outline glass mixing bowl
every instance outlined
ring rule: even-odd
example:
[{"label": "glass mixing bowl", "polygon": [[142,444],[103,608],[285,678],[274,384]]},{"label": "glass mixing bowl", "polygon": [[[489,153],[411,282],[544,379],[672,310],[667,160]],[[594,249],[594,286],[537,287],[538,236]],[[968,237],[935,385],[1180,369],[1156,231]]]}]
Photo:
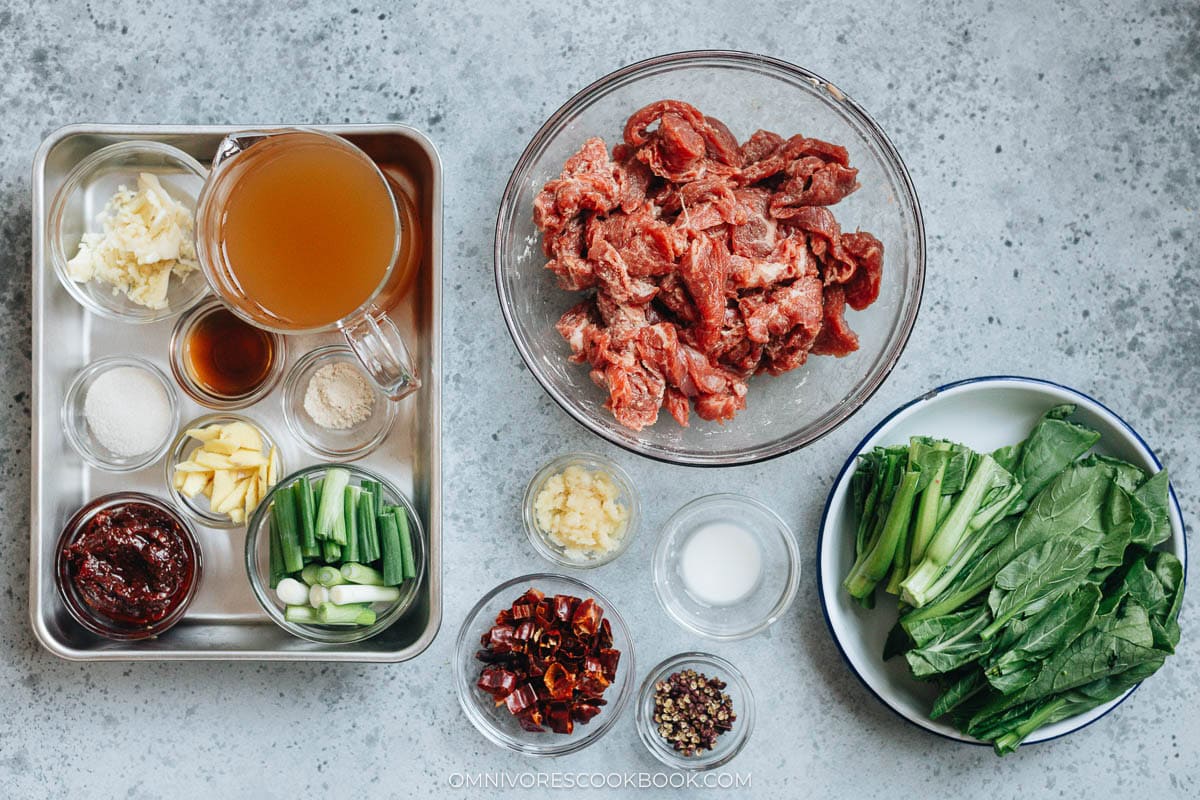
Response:
[{"label": "glass mixing bowl", "polygon": [[165,308],[153,309],[136,303],[110,285],[94,280],[84,283],[73,281],[66,264],[76,255],[84,233],[102,233],[103,225],[101,219],[111,198],[121,185],[135,190],[139,174],[144,172],[154,174],[168,193],[190,210],[194,210],[196,199],[209,171],[188,154],[172,146],[153,141],[123,141],[104,147],[83,159],[72,170],[56,193],[50,206],[48,242],[53,268],[61,284],[74,299],[91,312],[106,318],[137,324],[151,323],[172,317],[194,306],[208,290],[202,271],[198,267],[182,278],[173,274],[169,280]]},{"label": "glass mixing bowl", "polygon": [[[561,566],[580,569],[596,568],[612,562],[628,549],[638,529],[640,518],[640,500],[631,478],[618,464],[598,454],[571,453],[556,458],[541,468],[530,481],[522,501],[523,522],[530,542],[542,556]],[[536,506],[538,497],[550,477],[560,474],[573,465],[588,471],[606,473],[620,493],[616,501],[626,508],[628,516],[615,547],[607,552],[591,553],[568,550],[553,540],[549,532],[542,529],[537,520]]]},{"label": "glass mixing bowl", "polygon": [[[754,727],[755,713],[753,692],[744,675],[730,662],[715,655],[699,652],[685,652],[666,659],[651,670],[641,685],[636,712],[637,727],[640,738],[653,756],[670,768],[700,772],[725,765],[740,753],[748,741]],[[667,681],[672,674],[689,669],[711,678],[718,678],[727,684],[723,692],[729,695],[735,717],[732,729],[718,736],[714,748],[688,756],[674,749],[660,733],[654,720],[656,685],[661,681]]]},{"label": "glass mixing bowl", "polygon": [[[868,114],[836,87],[805,69],[768,57],[729,51],[694,51],[663,56],[633,64],[603,78],[577,93],[542,126],[517,162],[501,201],[495,241],[495,271],[500,302],[507,326],[526,365],[549,395],[570,415],[593,432],[630,451],[672,463],[705,466],[743,464],[775,457],[809,444],[844,422],[878,389],[900,357],[916,318],[924,283],[925,245],[921,212],[911,180],[895,148]],[[815,357],[802,367],[775,378],[760,376],[750,382],[747,408],[725,425],[693,419],[690,428],[681,428],[664,412],[657,424],[636,433],[619,425],[604,405],[606,393],[592,383],[587,367],[567,361],[570,349],[554,328],[561,314],[581,300],[581,294],[560,290],[541,253],[541,236],[532,219],[533,201],[546,181],[559,175],[566,159],[589,137],[602,136],[610,147],[618,142],[626,119],[637,109],[663,98],[681,99],[722,120],[741,141],[761,127],[788,136],[798,132],[846,146],[862,187],[837,205],[835,213],[844,231],[869,230],[884,243],[885,255],[880,300],[862,312],[848,311],[847,320],[860,337],[860,349],[846,358]]]},{"label": "glass mixing bowl", "polygon": [[[319,464],[304,468],[282,478],[260,502],[251,517],[246,530],[245,565],[252,592],[264,611],[279,627],[300,638],[323,644],[350,644],[366,640],[381,633],[404,616],[419,599],[421,586],[426,578],[428,545],[419,514],[408,497],[386,478],[364,468],[348,464]],[[271,506],[281,487],[290,487],[297,479],[321,480],[331,466],[347,470],[350,474],[350,485],[358,486],[365,480],[373,480],[381,485],[383,502],[406,509],[410,526],[417,576],[401,583],[399,599],[390,604],[374,604],[378,619],[371,625],[355,626],[303,624],[286,619],[284,606],[270,585],[269,546]]]},{"label": "glass mixing bowl", "polygon": [[[191,437],[188,431],[216,424],[225,425],[235,422],[244,423],[258,432],[263,442],[263,455],[268,456],[273,449],[277,450],[278,466],[278,477],[284,475],[285,463],[279,442],[267,428],[252,418],[231,412],[220,412],[200,416],[179,427],[178,432],[169,447],[164,466],[165,486],[174,502],[189,513],[198,523],[206,527],[230,530],[244,527],[250,523],[249,518],[240,522],[234,522],[227,513],[218,513],[212,510],[209,499],[201,493],[190,498],[174,485],[177,464],[191,459],[193,453],[201,447],[201,442]],[[272,495],[271,491],[259,501],[264,502]]]},{"label": "glass mixing bowl", "polygon": [[[89,632],[118,641],[132,641],[155,637],[165,633],[183,618],[198,589],[202,574],[202,553],[193,528],[175,508],[158,497],[134,491],[120,491],[98,497],[83,505],[67,522],[58,540],[54,554],[56,583],[59,595],[71,616]],[[181,566],[184,576],[182,584],[172,598],[169,612],[156,622],[139,625],[113,619],[90,605],[73,580],[71,563],[66,551],[83,536],[90,522],[100,513],[129,505],[148,506],[172,520],[177,527],[170,535],[177,539],[183,554]]]},{"label": "glass mixing bowl", "polygon": [[[654,587],[661,604],[671,618],[687,630],[717,640],[730,641],[747,638],[763,631],[780,619],[794,600],[798,589],[801,566],[797,542],[787,523],[763,503],[748,497],[725,493],[704,496],[688,503],[674,513],[663,526],[653,558]],[[755,540],[761,561],[761,575],[750,591],[730,603],[710,603],[702,596],[693,594],[686,579],[685,554],[690,538],[708,525],[729,525],[741,528]],[[728,571],[733,561],[722,562]]]},{"label": "glass mixing bowl", "polygon": [[[92,362],[79,371],[68,387],[61,412],[61,420],[66,438],[83,459],[92,466],[109,472],[124,473],[137,471],[153,464],[163,457],[178,428],[180,417],[180,405],[175,387],[161,370],[147,360],[134,355],[105,357]],[[167,402],[170,419],[165,436],[151,449],[135,455],[124,455],[109,450],[91,430],[85,412],[88,393],[97,379],[112,369],[137,369],[152,377],[162,388]]]},{"label": "glass mixing bowl", "polygon": [[[513,751],[532,756],[560,756],[579,751],[601,738],[620,717],[635,688],[635,670],[633,644],[629,629],[613,604],[590,585],[564,575],[536,573],[509,580],[488,592],[469,612],[458,634],[454,659],[455,684],[460,704],[471,723],[490,741]],[[571,734],[525,731],[504,704],[499,705],[476,685],[485,664],[475,658],[481,647],[480,637],[492,629],[499,611],[509,608],[529,588],[539,589],[548,597],[560,594],[595,600],[611,624],[614,648],[621,652],[615,679],[603,694],[607,703],[596,717],[585,723],[576,723]]]}]

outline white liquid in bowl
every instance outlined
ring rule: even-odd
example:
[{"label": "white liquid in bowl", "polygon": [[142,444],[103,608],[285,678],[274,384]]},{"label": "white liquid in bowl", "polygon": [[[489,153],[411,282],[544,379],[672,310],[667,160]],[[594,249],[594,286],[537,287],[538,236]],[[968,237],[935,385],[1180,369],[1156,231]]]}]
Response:
[{"label": "white liquid in bowl", "polygon": [[679,573],[689,594],[699,602],[716,606],[726,606],[735,604],[752,594],[762,579],[762,557],[761,548],[754,534],[737,524],[727,521],[715,521],[698,527],[684,543],[679,563]]}]

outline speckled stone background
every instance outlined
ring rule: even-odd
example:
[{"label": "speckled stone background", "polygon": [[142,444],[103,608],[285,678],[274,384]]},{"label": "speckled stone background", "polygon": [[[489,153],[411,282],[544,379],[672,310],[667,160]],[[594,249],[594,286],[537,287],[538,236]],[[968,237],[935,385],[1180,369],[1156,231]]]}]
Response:
[{"label": "speckled stone background", "polygon": [[[1189,601],[1179,655],[1115,713],[1079,734],[998,760],[986,749],[951,744],[907,725],[875,701],[841,663],[820,615],[814,582],[815,532],[822,500],[848,449],[890,408],[939,383],[987,372],[1051,377],[1088,391],[1133,421],[1170,466],[1188,523],[1195,528],[1200,480],[1200,281],[1200,177],[1200,6],[1194,2],[1054,3],[932,2],[732,3],[702,11],[697,3],[602,3],[322,4],[292,0],[254,3],[0,2],[0,272],[1,478],[0,586],[0,783],[10,796],[502,796],[505,792],[452,791],[454,772],[656,770],[627,713],[599,745],[557,763],[528,761],[494,748],[464,721],[451,688],[449,663],[458,622],[485,587],[542,565],[519,532],[518,498],[530,472],[550,455],[576,446],[612,451],[571,422],[531,381],[504,330],[491,279],[492,227],[504,180],[528,137],[556,106],[589,81],[630,61],[677,49],[717,47],[758,51],[793,61],[829,78],[872,112],[905,157],[923,202],[928,232],[929,276],[920,322],[894,376],[854,419],[812,448],[763,465],[717,472],[669,468],[616,452],[653,502],[645,521],[651,530],[684,500],[715,489],[741,489],[771,502],[800,533],[806,575],[794,609],[769,635],[712,650],[737,660],[757,688],[762,714],[751,744],[732,766],[751,775],[753,797],[1196,797],[1200,792],[1200,646]],[[386,122],[413,123],[436,139],[446,166],[445,625],[434,645],[415,662],[386,667],[202,663],[143,665],[63,663],[39,649],[27,622],[29,374],[30,164],[39,140],[69,122]],[[648,534],[619,561],[592,576],[632,620],[642,667],[699,643],[663,618],[650,589]]]}]

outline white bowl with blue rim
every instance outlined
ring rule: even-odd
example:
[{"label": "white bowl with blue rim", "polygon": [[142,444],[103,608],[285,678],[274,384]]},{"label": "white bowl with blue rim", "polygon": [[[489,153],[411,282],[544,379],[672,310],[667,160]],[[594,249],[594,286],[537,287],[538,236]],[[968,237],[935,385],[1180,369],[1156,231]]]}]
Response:
[{"label": "white bowl with blue rim", "polygon": [[[850,481],[858,455],[876,446],[907,443],[911,435],[927,435],[954,440],[984,452],[1021,441],[1044,412],[1055,404],[1072,403],[1078,408],[1072,419],[1095,429],[1103,435],[1095,452],[1127,460],[1153,475],[1163,466],[1145,440],[1115,412],[1082,392],[1048,381],[1023,377],[991,376],[970,379],[943,386],[908,402],[886,416],[854,449],[840,472],[827,499],[818,542],[818,584],[823,611],[834,640],[851,670],[881,702],[915,725],[952,740],[981,744],[947,723],[930,719],[928,714],[938,690],[934,685],[913,680],[903,658],[881,659],[885,640],[896,619],[894,598],[879,592],[877,609],[868,611],[852,601],[842,587],[842,581],[853,565],[855,516],[850,501]],[[1137,689],[1136,685],[1122,696],[1082,714],[1045,726],[1027,737],[1025,744],[1051,740],[1081,729],[1112,711]],[[1169,491],[1171,536],[1159,547],[1177,556],[1186,565],[1185,531],[1179,504],[1173,488]]]}]

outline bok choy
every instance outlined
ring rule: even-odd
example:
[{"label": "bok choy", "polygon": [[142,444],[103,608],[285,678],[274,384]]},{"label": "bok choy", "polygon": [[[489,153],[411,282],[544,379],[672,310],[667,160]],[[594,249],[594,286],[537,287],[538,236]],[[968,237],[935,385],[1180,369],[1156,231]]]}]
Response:
[{"label": "bok choy", "polygon": [[1071,420],[1075,407],[1061,404],[1046,411],[1023,441],[988,454],[942,440],[914,436],[906,446],[876,448],[862,456],[851,484],[856,513],[855,562],[843,585],[851,596],[871,608],[878,584],[901,596],[899,622],[888,638],[884,658],[901,654],[914,678],[935,682],[942,691],[931,707],[931,718],[945,718],[965,733],[993,744],[997,754],[1009,753],[1037,729],[1113,700],[1157,670],[1179,642],[1178,614],[1183,592],[1183,564],[1171,554],[1153,549],[1170,536],[1167,471],[1150,476],[1133,464],[1088,452],[1100,439],[1098,432]]}]

